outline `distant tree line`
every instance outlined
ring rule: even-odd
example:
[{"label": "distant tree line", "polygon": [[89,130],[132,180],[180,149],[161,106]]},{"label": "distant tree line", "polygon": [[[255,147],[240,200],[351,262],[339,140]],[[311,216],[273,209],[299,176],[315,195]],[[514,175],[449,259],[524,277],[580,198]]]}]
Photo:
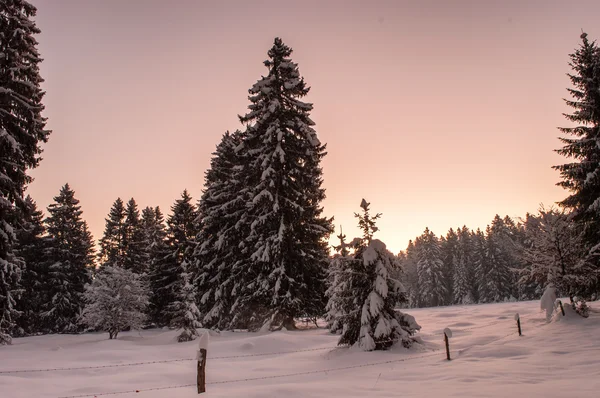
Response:
[{"label": "distant tree line", "polygon": [[584,256],[584,246],[575,224],[566,212],[552,208],[546,209],[542,207],[538,214],[527,214],[525,218],[517,222],[508,217],[495,216],[484,232],[479,229],[473,231],[464,226],[455,230],[451,228],[445,236],[438,237],[427,228],[421,236],[410,241],[406,250],[400,252],[398,256],[403,272],[402,279],[408,291],[408,307],[425,307],[445,305],[487,303],[539,299],[549,282],[560,288],[558,293],[573,297],[579,295],[592,296],[575,287],[581,284],[583,280],[573,280],[571,284],[561,281],[563,273],[574,279],[574,270],[582,263]]}]

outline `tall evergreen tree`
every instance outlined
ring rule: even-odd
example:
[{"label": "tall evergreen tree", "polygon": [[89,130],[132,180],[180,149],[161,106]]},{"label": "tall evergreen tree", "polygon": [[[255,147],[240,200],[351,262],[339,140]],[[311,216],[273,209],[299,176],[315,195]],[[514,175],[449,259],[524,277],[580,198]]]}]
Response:
[{"label": "tall evergreen tree", "polygon": [[168,230],[167,241],[171,250],[171,256],[175,263],[180,264],[184,261],[189,263],[195,246],[195,238],[197,234],[198,227],[197,220],[197,211],[196,206],[192,203],[192,199],[187,190],[184,190],[181,196],[181,199],[177,199],[171,209],[172,212],[167,221]]},{"label": "tall evergreen tree", "polygon": [[329,286],[326,292],[328,299],[325,318],[331,333],[341,334],[343,331],[344,323],[352,311],[356,310],[355,295],[353,289],[353,281],[357,277],[352,270],[356,268],[354,260],[349,249],[352,245],[349,245],[346,241],[346,237],[341,230],[337,237],[341,243],[333,248],[338,252],[332,257],[328,272],[328,282]]},{"label": "tall evergreen tree", "polygon": [[473,259],[471,234],[467,227],[463,226],[457,230],[457,236],[458,240],[457,249],[456,261],[454,269],[453,285],[454,303],[459,304],[470,304],[475,302],[475,298],[473,292],[473,278],[474,276],[472,264],[473,264]]},{"label": "tall evergreen tree", "polygon": [[126,248],[125,244],[127,240],[125,224],[126,216],[126,212],[123,201],[119,198],[117,198],[110,210],[108,217],[104,220],[106,221],[104,234],[100,242],[101,249],[99,255],[99,260],[101,268],[105,266],[109,266],[113,267],[118,266],[122,267],[125,263],[126,253]]},{"label": "tall evergreen tree", "polygon": [[169,324],[167,306],[175,300],[175,298],[167,287],[174,282],[169,271],[171,264],[170,256],[171,252],[166,242],[166,233],[164,217],[159,207],[153,209],[148,207],[142,211],[142,224],[145,238],[144,241],[144,251],[148,266],[149,300],[148,312],[150,321],[159,326],[165,326]]},{"label": "tall evergreen tree", "polygon": [[85,290],[85,285],[91,282],[91,274],[94,264],[94,245],[92,236],[88,229],[87,224],[82,218],[82,211],[79,202],[69,184],[65,184],[61,189],[59,195],[54,198],[54,202],[48,206],[48,216],[45,221],[48,235],[48,246],[45,258],[48,263],[48,281],[49,301],[42,306],[43,314],[50,331],[61,333],[72,333],[79,330],[78,319],[84,307],[83,295]]},{"label": "tall evergreen tree", "polygon": [[411,307],[417,307],[419,304],[419,275],[417,269],[417,250],[415,249],[415,245],[411,239],[406,248],[406,261],[404,267],[404,273],[406,276],[406,280],[408,284],[408,299]]},{"label": "tall evergreen tree", "polygon": [[171,208],[172,213],[167,220],[167,236],[166,240],[168,253],[161,265],[151,276],[151,280],[157,283],[152,294],[156,295],[154,303],[161,312],[157,316],[160,323],[170,325],[176,315],[171,311],[170,306],[179,300],[184,288],[183,274],[187,272],[187,265],[193,260],[194,239],[197,234],[197,213],[191,197],[185,189],[180,197]]},{"label": "tall evergreen tree", "polygon": [[507,251],[505,244],[505,227],[502,219],[496,216],[491,226],[486,227],[486,251],[485,253],[488,267],[487,272],[483,277],[485,288],[484,294],[479,298],[486,302],[499,302],[506,301],[512,298],[513,284],[513,280],[510,265],[510,252]]},{"label": "tall evergreen tree", "polygon": [[250,252],[234,268],[240,275],[233,289],[235,295],[233,324],[253,329],[260,328],[294,327],[294,317],[301,315],[320,315],[324,312],[325,272],[328,262],[328,249],[326,239],[333,230],[331,220],[324,217],[321,203],[325,197],[320,161],[325,155],[325,147],[318,139],[309,115],[313,105],[300,101],[309,91],[298,70],[298,65],[291,60],[292,49],[276,38],[264,64],[268,69],[268,75],[260,79],[249,91],[249,112],[239,119],[247,125],[240,151],[245,163],[241,174],[242,182],[247,189],[243,194],[249,197],[245,218],[249,223],[250,233],[241,246]]},{"label": "tall evergreen tree", "polygon": [[473,259],[475,270],[475,281],[477,302],[482,303],[486,302],[488,296],[486,278],[489,271],[489,264],[487,252],[487,240],[485,234],[478,228],[472,235]]},{"label": "tall evergreen tree", "polygon": [[137,204],[132,197],[127,204],[125,212],[126,214],[124,225],[125,232],[124,239],[124,253],[123,266],[137,274],[144,274],[147,270],[147,265],[144,258],[144,236]]},{"label": "tall evergreen tree", "polygon": [[[140,226],[142,233],[142,242],[141,247],[143,260],[145,264],[147,264],[150,273],[150,264],[152,260],[152,255],[151,250],[155,239],[154,238],[157,226],[156,216],[154,208],[147,206],[146,208],[142,209],[140,221]],[[164,224],[163,226],[163,232],[164,230]]]},{"label": "tall evergreen tree", "polygon": [[439,240],[437,236],[427,228],[421,236],[420,236],[416,245],[417,255],[417,266],[418,282],[420,291],[419,298],[420,306],[436,306],[443,305],[447,294],[447,289],[444,277],[442,254]]},{"label": "tall evergreen tree", "polygon": [[205,327],[221,329],[227,328],[231,320],[231,293],[236,275],[232,272],[235,264],[240,255],[239,250],[233,250],[245,237],[239,227],[241,218],[245,210],[246,200],[240,193],[245,190],[237,176],[240,172],[240,158],[235,151],[241,142],[241,133],[237,130],[232,134],[225,132],[212,157],[209,170],[205,173],[205,188],[198,205],[199,225],[200,229],[196,239],[197,244],[195,249],[193,262],[194,282],[200,296],[199,301]]},{"label": "tall evergreen tree", "polygon": [[0,2],[0,81],[0,280],[0,345],[10,344],[12,334],[16,328],[15,321],[19,313],[14,304],[20,290],[19,283],[24,265],[23,261],[15,256],[14,251],[16,240],[15,231],[18,227],[17,212],[14,207],[26,208],[23,196],[24,189],[32,179],[26,173],[27,169],[35,168],[40,162],[41,149],[40,144],[47,141],[50,132],[45,129],[46,119],[41,115],[44,108],[42,101],[44,93],[39,86],[43,81],[39,73],[39,66],[41,59],[37,50],[37,42],[34,35],[41,33],[33,20],[37,11],[35,7],[23,0],[8,0]]},{"label": "tall evergreen tree", "polygon": [[454,276],[459,258],[459,244],[458,235],[451,227],[445,238],[440,239],[443,263],[443,279],[447,292],[443,302],[446,306],[455,302],[454,288]]},{"label": "tall evergreen tree", "polygon": [[558,184],[572,193],[559,204],[572,211],[572,215],[584,231],[584,237],[588,250],[587,269],[592,283],[588,284],[587,296],[600,291],[600,129],[600,50],[595,41],[590,41],[585,33],[581,34],[582,43],[576,51],[570,55],[572,72],[569,77],[573,86],[567,90],[572,98],[565,100],[566,104],[573,109],[573,113],[564,115],[575,126],[560,128],[561,132],[572,137],[561,137],[560,139],[564,146],[556,151],[573,161],[553,167],[560,172],[562,180]]},{"label": "tall evergreen tree", "polygon": [[18,218],[21,221],[16,233],[18,243],[15,247],[15,254],[24,260],[25,266],[22,274],[21,285],[23,293],[17,303],[17,308],[23,313],[17,320],[18,330],[26,334],[32,334],[42,332],[40,309],[44,303],[48,301],[47,281],[48,277],[47,264],[44,259],[46,242],[45,233],[45,228],[43,224],[44,215],[37,207],[35,201],[28,195],[25,199],[25,206]]},{"label": "tall evergreen tree", "polygon": [[520,295],[518,282],[519,278],[519,270],[523,267],[521,254],[522,250],[522,236],[521,226],[516,224],[508,215],[501,219],[497,214],[491,224],[492,231],[494,232],[507,263],[509,277],[509,281],[507,285],[509,297],[517,299]]},{"label": "tall evergreen tree", "polygon": [[518,300],[529,300],[536,296],[532,289],[536,289],[532,286],[526,286],[519,283],[521,272],[527,266],[523,258],[523,253],[525,246],[525,235],[524,226],[520,221],[515,223],[513,219],[508,216],[504,216],[503,222],[508,232],[506,237],[508,237],[506,246],[507,248],[510,265],[511,277],[511,295]]}]

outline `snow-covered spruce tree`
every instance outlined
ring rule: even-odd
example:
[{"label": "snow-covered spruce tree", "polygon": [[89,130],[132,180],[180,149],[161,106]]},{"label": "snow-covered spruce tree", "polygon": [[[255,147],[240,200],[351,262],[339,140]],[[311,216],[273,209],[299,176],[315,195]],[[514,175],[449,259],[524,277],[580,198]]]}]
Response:
[{"label": "snow-covered spruce tree", "polygon": [[331,260],[328,270],[328,288],[326,292],[326,296],[328,300],[325,319],[331,333],[341,334],[343,329],[343,323],[346,318],[356,307],[354,300],[355,299],[352,287],[353,279],[357,277],[353,271],[354,266],[353,262],[356,261],[349,250],[350,245],[346,242],[346,237],[341,230],[338,236],[340,244],[334,247],[337,252]]},{"label": "snow-covered spruce tree", "polygon": [[100,242],[101,249],[99,255],[100,270],[106,266],[114,267],[117,266],[124,267],[126,252],[125,254],[126,231],[125,225],[126,213],[123,201],[119,198],[117,198],[110,210],[108,217],[104,220],[106,221],[104,234]]},{"label": "snow-covered spruce tree", "polygon": [[182,275],[187,272],[185,264],[189,264],[192,260],[194,247],[194,239],[197,234],[197,226],[196,222],[197,216],[196,209],[188,192],[184,190],[180,199],[177,199],[171,209],[172,213],[167,220],[167,234],[166,241],[168,254],[161,263],[159,268],[155,269],[150,279],[154,284],[152,293],[159,302],[153,302],[163,308],[157,316],[161,324],[170,325],[174,315],[168,308],[171,304],[176,302],[183,288],[183,282]]},{"label": "snow-covered spruce tree", "polygon": [[165,227],[164,217],[159,207],[144,209],[142,213],[142,222],[144,234],[144,251],[148,266],[148,272],[147,279],[149,287],[149,304],[148,309],[149,321],[158,326],[168,326],[170,318],[167,309],[168,305],[175,300],[172,290],[167,287],[175,282],[170,271],[172,264],[170,257],[171,251],[168,246],[166,240],[167,233]]},{"label": "snow-covered spruce tree", "polygon": [[473,280],[474,276],[473,263],[473,259],[471,234],[467,227],[463,226],[457,230],[458,244],[456,261],[454,269],[453,285],[454,301],[455,304],[471,304],[475,302],[473,291]]},{"label": "snow-covered spruce tree", "polygon": [[144,237],[140,217],[137,204],[132,197],[127,204],[125,212],[126,214],[124,225],[125,231],[123,266],[128,269],[138,274],[144,274],[147,270],[147,264],[144,257]]},{"label": "snow-covered spruce tree", "polygon": [[534,300],[540,298],[543,293],[547,275],[540,277],[537,274],[534,278],[530,265],[527,252],[533,247],[533,235],[527,230],[537,228],[537,224],[539,223],[539,214],[532,214],[528,212],[522,221],[523,229],[521,240],[522,249],[520,253],[522,267],[517,271],[518,281],[518,287],[520,294],[519,300]]},{"label": "snow-covered spruce tree", "polygon": [[[520,284],[527,285],[534,282],[541,287],[553,286],[558,290],[559,294],[569,296],[573,304],[573,297],[580,294],[579,288],[591,282],[586,271],[586,267],[582,264],[585,258],[581,229],[577,226],[565,211],[552,208],[548,209],[541,207],[537,216],[528,214],[525,223],[527,240],[528,244],[523,253],[523,258],[527,266],[521,273]],[[583,290],[589,290],[585,286]]]},{"label": "snow-covered spruce tree", "polygon": [[437,236],[427,228],[426,228],[423,234],[419,237],[415,246],[416,250],[418,282],[420,291],[419,294],[419,303],[421,307],[426,307],[443,305],[447,292],[447,288],[444,279],[444,266],[443,262],[440,242]]},{"label": "snow-covered spruce tree", "polygon": [[402,253],[402,256],[398,255],[401,260],[401,267],[403,275],[403,284],[407,290],[408,307],[413,308],[417,307],[419,303],[419,291],[417,267],[417,261],[414,241],[410,240],[407,247],[406,251]]},{"label": "snow-covered spruce tree", "polygon": [[511,281],[510,284],[512,297],[520,300],[525,299],[527,294],[523,286],[519,284],[520,274],[521,270],[525,267],[522,254],[524,247],[524,226],[519,222],[515,223],[513,219],[508,216],[504,216],[503,221],[505,233],[505,240],[504,247],[508,257],[509,263]]},{"label": "snow-covered spruce tree", "polygon": [[487,240],[484,232],[478,228],[472,235],[473,260],[475,276],[476,296],[478,303],[485,303],[488,296],[487,290],[488,288],[486,281],[486,276],[489,271],[488,257],[487,252]]},{"label": "snow-covered spruce tree", "polygon": [[245,214],[240,218],[248,221],[250,233],[242,244],[241,251],[248,250],[250,256],[242,256],[233,271],[240,276],[235,282],[232,326],[255,330],[259,328],[277,329],[281,327],[295,328],[294,317],[322,315],[325,307],[325,274],[328,262],[327,238],[333,231],[331,220],[323,216],[322,202],[325,197],[320,161],[325,155],[325,147],[318,139],[309,115],[313,105],[300,101],[309,91],[298,70],[298,65],[289,58],[293,50],[276,37],[265,64],[269,74],[261,78],[249,91],[249,112],[239,119],[247,125],[239,152],[244,161],[244,168],[240,174],[241,182],[247,189],[241,194],[249,196]]},{"label": "snow-covered spruce tree", "polygon": [[73,333],[79,331],[78,319],[84,306],[83,294],[86,286],[91,280],[91,274],[94,264],[94,245],[92,236],[88,229],[87,224],[82,218],[82,211],[74,192],[66,183],[61,189],[59,195],[54,198],[54,202],[48,206],[48,216],[45,221],[48,237],[48,241],[45,258],[48,265],[48,275],[47,286],[50,300],[42,305],[42,316],[51,332],[62,333]]},{"label": "snow-covered spruce tree", "polygon": [[486,255],[488,268],[487,273],[483,276],[486,287],[485,294],[480,298],[485,302],[500,302],[507,301],[515,298],[512,294],[513,290],[513,276],[511,267],[513,256],[511,252],[512,248],[507,242],[506,227],[502,219],[497,215],[492,222],[492,225],[486,228]]},{"label": "snow-covered spruce tree", "polygon": [[107,331],[110,339],[117,338],[118,333],[129,328],[134,329],[139,329],[143,326],[145,319],[144,311],[148,303],[147,290],[141,280],[141,276],[121,267],[106,266],[95,277],[91,284],[86,285],[85,296],[86,304],[82,318],[82,323],[91,328]]},{"label": "snow-covered spruce tree", "polygon": [[[334,310],[329,314],[337,331],[341,325],[341,335],[338,345],[356,345],[366,351],[386,349],[398,341],[408,348],[413,342],[412,337],[420,328],[413,317],[395,310],[396,304],[406,302],[405,290],[399,281],[391,277],[394,268],[398,266],[395,256],[387,250],[384,243],[371,237],[376,230],[375,221],[380,215],[369,217],[369,204],[363,199],[361,206],[364,212],[358,215],[359,225],[363,231],[363,238],[353,241],[355,248],[354,258],[347,262],[348,268],[337,271],[342,277],[337,280],[342,283],[329,289],[337,294],[331,294],[328,307]],[[337,299],[342,301],[339,303],[331,303]],[[353,308],[346,308],[351,303]]]},{"label": "snow-covered spruce tree", "polygon": [[443,304],[448,305],[452,304],[455,300],[453,291],[454,287],[454,276],[459,258],[459,246],[458,235],[451,227],[446,236],[441,238],[440,241],[443,264],[443,279],[447,292]]},{"label": "snow-covered spruce tree", "polygon": [[[140,226],[142,233],[142,242],[141,247],[143,260],[150,270],[150,264],[152,260],[152,256],[151,251],[157,234],[160,227],[157,223],[155,209],[149,206],[145,207],[147,208],[142,209],[140,221]],[[162,226],[163,238],[167,235],[164,230],[164,223]]]},{"label": "snow-covered spruce tree", "polygon": [[15,306],[15,301],[18,297],[21,274],[24,264],[13,252],[16,241],[15,231],[18,227],[18,213],[13,207],[26,208],[22,192],[31,179],[26,173],[27,169],[35,168],[39,164],[41,149],[40,144],[47,141],[50,132],[45,129],[46,119],[41,115],[44,108],[42,101],[44,93],[39,86],[43,81],[39,73],[39,65],[41,59],[37,50],[37,42],[34,35],[41,33],[33,19],[36,14],[36,8],[24,0],[9,0],[0,2],[0,82],[0,161],[0,345],[11,343],[11,335],[15,329],[15,320],[19,313]]},{"label": "snow-covered spruce tree", "polygon": [[45,230],[43,223],[44,216],[42,211],[38,210],[35,201],[28,195],[25,199],[25,205],[18,217],[19,225],[16,230],[17,244],[14,249],[15,255],[23,259],[25,263],[20,284],[22,288],[22,293],[16,305],[22,315],[17,318],[17,332],[22,332],[27,335],[38,333],[43,331],[40,312],[43,303],[48,302],[47,275],[47,264],[44,260],[46,243]]},{"label": "snow-covered spruce tree", "polygon": [[201,315],[196,303],[196,297],[197,293],[195,287],[190,281],[190,274],[186,272],[187,264],[182,264],[183,271],[180,275],[181,283],[181,289],[178,293],[177,299],[169,305],[168,309],[172,316],[170,326],[181,331],[177,338],[179,342],[184,342],[194,340],[198,335],[197,328],[202,326],[200,322]]},{"label": "snow-covered spruce tree", "polygon": [[189,263],[195,244],[194,240],[197,234],[197,211],[187,190],[184,190],[181,196],[181,199],[177,199],[171,209],[171,214],[167,220],[167,242],[171,250],[171,256],[175,263],[181,264],[185,261]]},{"label": "snow-covered spruce tree", "polygon": [[240,180],[237,176],[241,170],[240,158],[235,150],[241,142],[241,133],[236,131],[232,134],[226,132],[217,146],[210,163],[210,167],[205,176],[205,187],[198,204],[199,227],[193,261],[194,284],[198,289],[200,307],[203,317],[202,322],[206,328],[226,329],[231,321],[231,294],[236,276],[232,271],[240,254],[237,248],[244,236],[238,226],[243,223],[241,217],[245,212],[246,199],[243,194],[245,187],[240,185]]},{"label": "snow-covered spruce tree", "polygon": [[521,253],[522,251],[522,226],[517,224],[508,216],[502,218],[497,214],[492,221],[491,226],[491,232],[507,265],[508,277],[508,282],[506,286],[507,297],[514,300],[519,297],[520,294],[518,281],[519,277],[519,271],[523,266]]},{"label": "snow-covered spruce tree", "polygon": [[402,342],[404,347],[410,347],[413,342],[412,335],[418,331],[420,327],[412,316],[396,311],[394,306],[404,303],[406,299],[404,288],[399,281],[390,278],[390,274],[395,266],[395,256],[387,250],[384,243],[376,239],[371,241],[362,256],[366,270],[374,269],[376,276],[373,285],[373,289],[364,303],[361,312],[361,326],[358,345],[366,351],[385,348],[398,341]]},{"label": "snow-covered spruce tree", "polygon": [[583,231],[585,246],[588,254],[585,262],[588,274],[585,286],[581,286],[584,296],[589,297],[600,292],[600,124],[600,50],[595,41],[589,41],[586,33],[581,33],[582,45],[570,56],[572,72],[569,76],[573,86],[567,90],[572,98],[564,101],[573,109],[573,113],[564,115],[573,126],[560,128],[561,132],[572,137],[561,137],[560,139],[564,146],[556,152],[570,159],[570,163],[554,166],[560,173],[562,181],[557,184],[570,191],[570,195],[559,204],[572,211],[572,216]]}]

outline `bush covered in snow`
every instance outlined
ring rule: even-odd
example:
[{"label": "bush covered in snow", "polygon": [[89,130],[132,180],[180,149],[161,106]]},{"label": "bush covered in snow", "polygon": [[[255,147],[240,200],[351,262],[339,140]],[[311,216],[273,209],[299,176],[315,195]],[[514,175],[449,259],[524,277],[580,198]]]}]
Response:
[{"label": "bush covered in snow", "polygon": [[589,307],[584,299],[580,299],[582,298],[576,296],[573,299],[572,307],[579,315],[585,318],[589,318]]},{"label": "bush covered in snow", "polygon": [[110,339],[116,338],[119,332],[128,329],[140,329],[145,319],[144,311],[148,303],[148,297],[146,288],[137,274],[120,267],[105,266],[91,284],[86,285],[85,298],[87,304],[83,312],[82,322],[91,328],[107,331]]}]

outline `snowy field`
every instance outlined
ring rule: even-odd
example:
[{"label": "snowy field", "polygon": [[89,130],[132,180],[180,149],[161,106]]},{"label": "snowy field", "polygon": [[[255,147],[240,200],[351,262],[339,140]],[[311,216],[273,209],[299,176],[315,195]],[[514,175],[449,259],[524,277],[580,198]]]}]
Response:
[{"label": "snowy field", "polygon": [[[570,313],[547,324],[537,301],[527,302],[410,310],[422,327],[422,343],[408,350],[399,348],[384,352],[363,352],[347,348],[335,349],[336,338],[324,329],[313,329],[259,334],[239,332],[210,337],[207,370],[207,397],[444,397],[600,397],[600,303],[592,302],[590,318],[586,320]],[[108,340],[108,334],[56,335],[15,339],[12,346],[0,347],[0,398],[102,396],[108,393],[133,391],[111,396],[148,398],[169,397],[179,398],[197,396],[195,386],[196,368],[195,355],[197,342],[176,343],[174,331],[151,330],[119,334],[118,340]],[[452,361],[445,361],[442,332],[446,326],[454,330],[451,342]],[[50,368],[75,368],[106,365],[112,367],[39,372],[5,373],[10,370]],[[112,365],[186,358],[182,361],[116,367]],[[517,311],[521,316],[524,336],[518,337],[514,315]],[[153,390],[149,389],[181,385],[185,387]]]}]

